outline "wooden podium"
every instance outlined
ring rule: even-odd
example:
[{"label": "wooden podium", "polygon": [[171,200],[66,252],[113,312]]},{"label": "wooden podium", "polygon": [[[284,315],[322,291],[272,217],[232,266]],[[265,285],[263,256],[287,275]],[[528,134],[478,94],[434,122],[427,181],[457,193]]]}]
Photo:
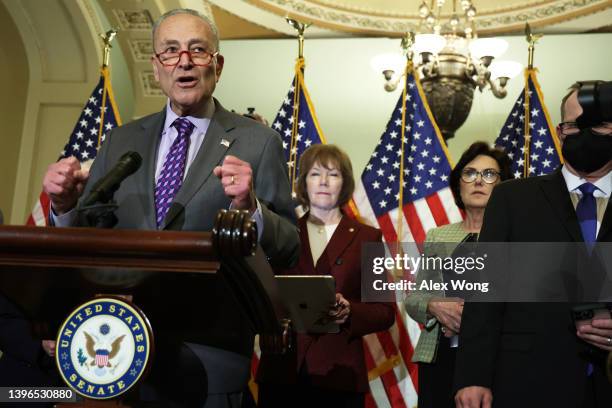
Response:
[{"label": "wooden podium", "polygon": [[[230,325],[234,316],[242,320],[235,327],[255,333],[275,335],[281,333],[280,318],[286,315],[277,296],[273,273],[262,250],[257,245],[256,225],[245,212],[220,210],[212,232],[185,232],[74,228],[49,228],[18,226],[0,226],[0,293],[18,306],[32,325],[35,335],[42,339],[56,339],[58,328],[75,307],[101,294],[129,296],[148,318],[155,334],[157,330],[171,329],[179,338],[186,338],[197,331],[206,331],[206,323],[199,320],[197,325],[193,323],[189,311],[169,313],[191,305],[199,311],[208,309],[210,313],[220,313],[207,306],[207,280],[212,277],[223,280],[239,310],[226,319]],[[62,404],[67,407],[84,406],[127,406],[118,401],[87,401],[77,404]]]}]

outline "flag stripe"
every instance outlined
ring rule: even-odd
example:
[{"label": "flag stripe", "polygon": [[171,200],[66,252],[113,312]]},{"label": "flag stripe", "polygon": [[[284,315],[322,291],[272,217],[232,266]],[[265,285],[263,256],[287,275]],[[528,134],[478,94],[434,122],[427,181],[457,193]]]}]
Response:
[{"label": "flag stripe", "polygon": [[449,219],[443,206],[440,198],[439,194],[435,194],[426,198],[427,204],[430,210],[431,215],[432,215],[436,225],[435,226],[445,225],[449,223]]}]

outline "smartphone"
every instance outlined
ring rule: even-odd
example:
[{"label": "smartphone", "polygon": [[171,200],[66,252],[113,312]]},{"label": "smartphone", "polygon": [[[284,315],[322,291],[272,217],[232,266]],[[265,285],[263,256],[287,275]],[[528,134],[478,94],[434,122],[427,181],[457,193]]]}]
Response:
[{"label": "smartphone", "polygon": [[601,303],[589,303],[591,304],[586,304],[572,307],[572,311],[573,319],[575,323],[577,329],[584,325],[591,324],[592,320],[611,318],[612,314],[606,305]]}]

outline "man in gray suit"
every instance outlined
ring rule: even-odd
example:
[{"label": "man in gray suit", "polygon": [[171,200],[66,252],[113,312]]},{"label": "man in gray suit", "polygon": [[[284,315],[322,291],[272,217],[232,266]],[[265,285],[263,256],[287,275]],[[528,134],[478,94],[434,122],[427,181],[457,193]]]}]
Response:
[{"label": "man in gray suit", "polygon": [[[224,64],[223,56],[219,54],[218,31],[210,20],[193,10],[179,9],[164,14],[155,24],[153,30],[154,54],[151,59],[155,76],[169,100],[162,111],[117,128],[108,135],[89,173],[81,168],[76,158],[68,158],[50,165],[42,184],[52,203],[51,221],[57,226],[78,224],[75,208],[80,196],[86,197],[93,184],[108,172],[126,151],[137,151],[143,159],[140,169],[122,183],[114,197],[118,205],[116,228],[208,231],[212,229],[215,215],[219,209],[230,208],[249,210],[258,226],[259,241],[271,264],[285,267],[294,263],[299,253],[299,238],[293,222],[293,207],[280,138],[273,130],[252,120],[229,112],[212,96]],[[237,406],[248,379],[253,335],[223,282],[218,277],[203,279],[199,276],[178,288],[156,286],[162,296],[177,290],[191,310],[201,315],[196,322],[202,327],[187,338],[173,339],[171,330],[157,329],[156,359],[146,394],[168,406]],[[152,323],[164,314],[153,312]]]}]

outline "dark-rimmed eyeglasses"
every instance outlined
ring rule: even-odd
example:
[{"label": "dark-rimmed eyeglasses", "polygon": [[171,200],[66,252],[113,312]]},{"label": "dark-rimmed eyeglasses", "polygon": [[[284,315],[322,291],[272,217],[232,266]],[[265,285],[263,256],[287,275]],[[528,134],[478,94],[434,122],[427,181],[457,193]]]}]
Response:
[{"label": "dark-rimmed eyeglasses", "polygon": [[[559,124],[559,128],[561,133],[566,136],[574,135],[579,133],[581,129],[578,126],[576,122],[563,122]],[[600,135],[605,136],[612,135],[612,124],[608,123],[604,123],[588,128],[594,135]]]},{"label": "dark-rimmed eyeglasses", "polygon": [[209,66],[214,58],[218,56],[219,52],[211,53],[200,48],[194,48],[196,49],[179,51],[169,50],[155,54],[155,55],[162,65],[167,66],[176,66],[180,60],[183,53],[187,54],[194,66]]},{"label": "dark-rimmed eyeglasses", "polygon": [[490,184],[494,183],[500,178],[500,173],[494,169],[490,168],[479,171],[473,168],[464,168],[461,173],[461,178],[464,182],[469,183],[475,182],[480,174],[481,178],[485,183]]}]

